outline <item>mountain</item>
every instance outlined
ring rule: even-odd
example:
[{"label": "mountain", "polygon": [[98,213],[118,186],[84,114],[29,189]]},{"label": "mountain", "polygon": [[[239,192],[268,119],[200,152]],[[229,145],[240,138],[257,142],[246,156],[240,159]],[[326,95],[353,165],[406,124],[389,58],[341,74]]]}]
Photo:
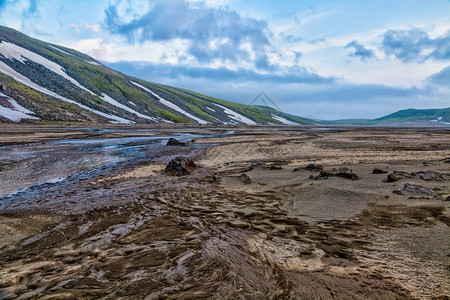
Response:
[{"label": "mountain", "polygon": [[165,123],[230,124],[261,124],[290,125],[315,123],[314,121],[283,113],[270,107],[251,106],[218,99],[187,90],[146,81],[122,74],[103,65],[88,55],[60,46],[35,39],[9,28],[0,26],[0,122],[48,123],[53,122],[97,124],[106,123]]},{"label": "mountain", "polygon": [[445,124],[450,124],[450,106],[449,108],[437,109],[410,109],[402,110],[371,121],[376,124],[383,123],[418,123],[429,122]]},{"label": "mountain", "polygon": [[319,121],[323,124],[344,125],[408,125],[431,126],[450,126],[450,106],[449,108],[437,109],[411,109],[401,110],[385,116],[375,119],[348,119],[329,121]]}]

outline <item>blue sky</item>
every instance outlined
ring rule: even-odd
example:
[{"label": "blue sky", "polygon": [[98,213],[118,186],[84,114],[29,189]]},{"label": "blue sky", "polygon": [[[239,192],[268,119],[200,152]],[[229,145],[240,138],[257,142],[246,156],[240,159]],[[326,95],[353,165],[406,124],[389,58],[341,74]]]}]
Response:
[{"label": "blue sky", "polygon": [[151,81],[181,87],[225,99],[249,104],[260,91],[266,92],[283,111],[305,117],[321,119],[356,118],[374,118],[405,108],[438,108],[450,106],[450,0],[352,0],[281,0],[277,1],[259,0],[70,0],[0,0],[0,24],[18,29],[31,36],[79,50],[122,72]]}]

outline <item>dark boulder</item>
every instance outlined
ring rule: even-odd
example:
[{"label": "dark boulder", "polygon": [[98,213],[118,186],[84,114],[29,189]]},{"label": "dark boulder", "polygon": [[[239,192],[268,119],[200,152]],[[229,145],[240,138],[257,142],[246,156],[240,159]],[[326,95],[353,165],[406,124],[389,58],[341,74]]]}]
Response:
[{"label": "dark boulder", "polygon": [[409,184],[405,184],[402,190],[406,192],[421,195],[430,196],[434,196],[435,194],[433,191],[424,187],[419,185]]},{"label": "dark boulder", "polygon": [[323,170],[323,166],[321,165],[312,164],[308,164],[305,168],[306,170],[315,171],[321,171]]},{"label": "dark boulder", "polygon": [[345,178],[345,179],[358,180],[359,178],[352,170],[346,167],[341,167],[336,171],[334,175],[338,177]]},{"label": "dark boulder", "polygon": [[244,173],[245,174],[241,174],[239,177],[239,180],[245,184],[250,184],[252,183],[251,179],[248,175]]},{"label": "dark boulder", "polygon": [[323,170],[323,172],[322,170],[319,174],[319,177],[324,178],[322,177],[327,177],[327,178],[331,176],[333,176],[333,175],[332,171]]},{"label": "dark boulder", "polygon": [[268,168],[271,170],[280,170],[283,168],[280,166],[276,165],[272,165]]},{"label": "dark boulder", "polygon": [[303,170],[316,171],[318,172],[323,171],[323,166],[321,165],[312,164],[308,164],[306,167],[302,168],[303,167],[296,168],[292,171],[294,172],[298,172],[296,171]]},{"label": "dark boulder", "polygon": [[386,182],[395,182],[402,179],[406,178],[410,178],[412,177],[411,174],[403,171],[395,171],[393,172],[387,176]]},{"label": "dark boulder", "polygon": [[166,146],[186,146],[186,143],[178,141],[178,140],[174,138],[170,138],[167,143]]},{"label": "dark boulder", "polygon": [[179,176],[190,175],[197,167],[193,161],[189,158],[183,157],[175,157],[177,158],[171,160],[167,165],[165,169],[165,173],[174,176]]},{"label": "dark boulder", "polygon": [[353,173],[354,172],[350,169],[346,167],[340,167],[342,168],[329,170],[324,170],[320,172],[319,177],[324,178],[332,177],[333,176],[335,177],[339,177],[352,180],[358,180],[359,178],[357,174]]},{"label": "dark boulder", "polygon": [[421,171],[416,173],[422,180],[429,181],[441,181],[445,180],[450,179],[450,174],[436,172],[434,171]]},{"label": "dark boulder", "polygon": [[450,163],[450,157],[449,157],[445,159],[444,162],[445,163]]},{"label": "dark boulder", "polygon": [[387,170],[383,170],[378,168],[374,168],[372,172],[372,174],[381,174],[388,173],[388,172]]}]

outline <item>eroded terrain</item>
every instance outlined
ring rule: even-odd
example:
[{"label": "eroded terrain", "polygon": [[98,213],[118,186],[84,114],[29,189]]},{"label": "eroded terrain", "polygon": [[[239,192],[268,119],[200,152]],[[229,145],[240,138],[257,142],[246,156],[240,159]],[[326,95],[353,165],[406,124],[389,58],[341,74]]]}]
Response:
[{"label": "eroded terrain", "polygon": [[[46,184],[1,200],[3,209],[0,214],[0,298],[7,299],[259,299],[446,299],[450,293],[450,200],[450,130],[392,129],[355,129],[317,130],[309,128],[234,128],[236,134],[198,138],[187,147],[159,147],[146,156],[78,179]],[[199,167],[190,175],[175,177],[164,174],[164,167],[170,159],[179,155],[191,157]],[[386,180],[395,171],[401,172],[397,181]],[[383,172],[373,174],[375,167]]]}]

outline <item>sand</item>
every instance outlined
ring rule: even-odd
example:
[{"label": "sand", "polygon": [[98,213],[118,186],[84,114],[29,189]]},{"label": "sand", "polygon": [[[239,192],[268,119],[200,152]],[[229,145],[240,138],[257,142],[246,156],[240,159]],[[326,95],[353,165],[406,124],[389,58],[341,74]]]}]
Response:
[{"label": "sand", "polygon": [[[335,129],[234,127],[235,135],[195,140],[197,147],[161,149],[159,157],[120,166],[74,183],[50,184],[32,193],[19,195],[0,212],[0,299],[207,299],[447,299],[450,294],[450,200],[450,162],[450,130],[441,129],[339,128]],[[190,175],[174,178],[163,173],[164,165],[176,155],[190,156],[199,167]],[[320,171],[304,169],[310,163],[323,166],[324,171],[347,167],[359,177],[357,181],[334,176],[319,177]],[[409,177],[386,183],[387,175],[394,171],[405,171]],[[27,142],[18,134],[7,141],[13,143]],[[246,184],[239,178],[245,172],[252,182]],[[371,174],[374,168],[386,170],[384,174]],[[45,131],[40,133],[44,139],[55,137]],[[29,128],[20,128],[14,132],[27,132]],[[77,139],[86,133],[80,129]],[[217,129],[195,129],[210,132]],[[165,130],[156,128],[156,135]],[[40,140],[30,135],[34,142]]]}]

